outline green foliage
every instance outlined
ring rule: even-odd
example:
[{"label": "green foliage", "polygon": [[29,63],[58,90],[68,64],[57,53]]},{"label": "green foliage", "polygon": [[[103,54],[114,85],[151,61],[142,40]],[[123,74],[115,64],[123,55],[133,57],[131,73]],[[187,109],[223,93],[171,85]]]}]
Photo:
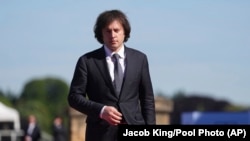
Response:
[{"label": "green foliage", "polygon": [[199,112],[204,111],[205,111],[205,106],[202,104],[198,104],[195,111],[201,111]]},{"label": "green foliage", "polygon": [[226,107],[225,106],[225,111],[229,111],[233,112],[238,111],[248,110],[250,108],[246,107],[237,105],[230,105]]},{"label": "green foliage", "polygon": [[67,97],[69,88],[67,84],[63,81],[59,79],[55,78],[45,78],[41,79],[34,79],[28,82],[24,87],[23,91],[20,96],[20,97],[16,102],[16,108],[19,111],[22,118],[26,118],[29,114],[33,114],[37,116],[38,121],[40,125],[43,130],[49,132],[47,133],[51,133],[51,127],[53,122],[53,118],[57,115],[60,115],[64,117],[65,117],[66,122],[68,117],[66,112],[68,108]]},{"label": "green foliage", "polygon": [[0,93],[0,102],[1,102],[5,105],[10,107],[14,107],[13,106],[11,102],[10,99],[7,98],[1,90]]},{"label": "green foliage", "polygon": [[20,114],[21,114],[22,118],[27,119],[27,118],[30,114],[34,114],[37,118],[38,123],[42,129],[47,131],[50,132],[49,129],[51,125],[51,121],[52,116],[48,109],[47,105],[44,104],[44,102],[36,100],[32,100],[26,101],[25,100],[17,104],[20,106],[16,107]]},{"label": "green foliage", "polygon": [[0,96],[0,102],[1,102],[5,105],[11,107],[13,107],[12,104],[9,99],[5,98],[4,96]]},{"label": "green foliage", "polygon": [[180,91],[177,91],[174,95],[172,99],[175,100],[182,99],[186,97],[186,93],[184,91],[178,90]]}]

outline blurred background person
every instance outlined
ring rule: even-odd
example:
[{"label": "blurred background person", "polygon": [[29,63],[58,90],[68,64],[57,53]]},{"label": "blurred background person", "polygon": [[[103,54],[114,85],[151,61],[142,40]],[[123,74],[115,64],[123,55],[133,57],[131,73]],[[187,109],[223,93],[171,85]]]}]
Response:
[{"label": "blurred background person", "polygon": [[54,118],[53,125],[52,130],[53,128],[53,141],[66,141],[67,139],[67,132],[65,126],[63,125],[63,121],[62,117],[58,116]]},{"label": "blurred background person", "polygon": [[25,128],[24,131],[24,141],[39,141],[41,137],[41,131],[39,126],[38,125],[35,115],[29,115],[28,118],[28,123]]}]

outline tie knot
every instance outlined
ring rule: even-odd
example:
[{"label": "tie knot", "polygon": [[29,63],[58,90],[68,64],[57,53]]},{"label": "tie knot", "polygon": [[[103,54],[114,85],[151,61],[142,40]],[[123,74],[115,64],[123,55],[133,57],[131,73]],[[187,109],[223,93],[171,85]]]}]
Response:
[{"label": "tie knot", "polygon": [[119,56],[116,52],[114,55],[113,53],[113,56],[115,60],[119,60]]}]

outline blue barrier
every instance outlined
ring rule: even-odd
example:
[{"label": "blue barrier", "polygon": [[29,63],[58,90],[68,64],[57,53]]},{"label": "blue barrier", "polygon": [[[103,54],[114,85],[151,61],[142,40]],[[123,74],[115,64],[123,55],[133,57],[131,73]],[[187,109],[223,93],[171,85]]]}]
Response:
[{"label": "blue barrier", "polygon": [[208,125],[221,124],[219,125],[228,124],[246,124],[250,125],[250,111],[236,112],[199,112],[195,111],[193,112],[186,112],[182,113],[181,118],[181,124],[186,125]]}]

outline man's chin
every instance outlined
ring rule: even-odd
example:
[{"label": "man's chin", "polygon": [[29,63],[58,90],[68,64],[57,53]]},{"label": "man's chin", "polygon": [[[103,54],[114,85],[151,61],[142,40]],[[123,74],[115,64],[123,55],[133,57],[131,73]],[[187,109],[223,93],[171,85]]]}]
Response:
[{"label": "man's chin", "polygon": [[111,45],[110,47],[109,45],[109,49],[113,51],[117,51],[115,50],[119,49],[119,47],[115,45]]}]

